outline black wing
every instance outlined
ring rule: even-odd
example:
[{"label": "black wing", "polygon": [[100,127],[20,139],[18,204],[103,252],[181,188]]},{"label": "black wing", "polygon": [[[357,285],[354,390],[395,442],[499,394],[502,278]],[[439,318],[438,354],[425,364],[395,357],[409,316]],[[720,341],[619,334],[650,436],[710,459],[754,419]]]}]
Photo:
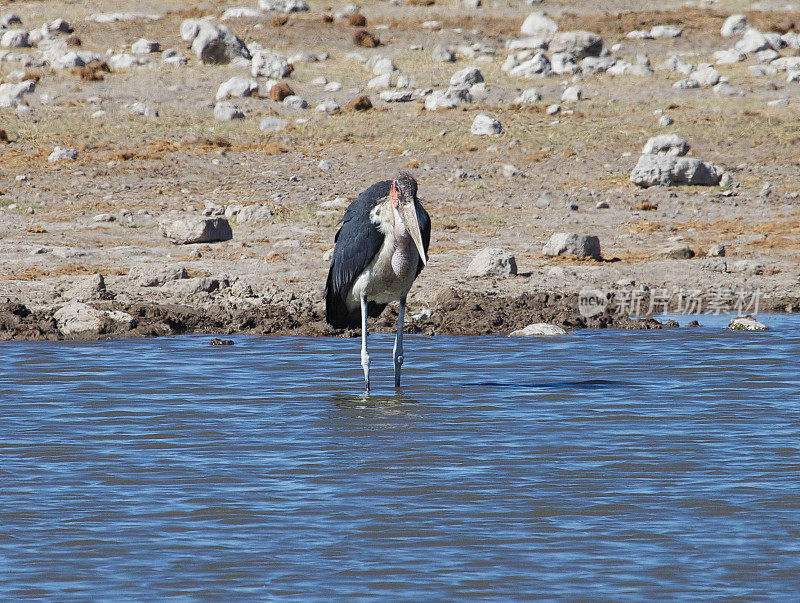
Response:
[{"label": "black wing", "polygon": [[[335,238],[335,247],[326,285],[325,295],[326,301],[326,321],[334,327],[341,328],[359,325],[360,308],[348,309],[346,305],[346,299],[356,279],[368,266],[379,251],[385,236],[369,218],[371,210],[389,194],[391,182],[387,180],[376,183],[362,193],[347,208],[342,219],[342,224]],[[370,308],[369,315],[373,316],[378,308]]]},{"label": "black wing", "polygon": [[[431,221],[429,215],[418,199],[416,202],[416,208],[423,245],[424,251],[427,257],[430,240],[431,230]],[[416,273],[417,277],[425,266],[420,258]]]}]

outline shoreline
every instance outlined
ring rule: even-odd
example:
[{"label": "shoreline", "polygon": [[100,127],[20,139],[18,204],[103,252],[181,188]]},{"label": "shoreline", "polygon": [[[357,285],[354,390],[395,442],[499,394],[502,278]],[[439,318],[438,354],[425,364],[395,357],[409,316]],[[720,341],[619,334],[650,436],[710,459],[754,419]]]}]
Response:
[{"label": "shoreline", "polygon": [[[69,301],[62,304],[36,308],[30,303],[8,300],[0,303],[0,341],[75,340],[90,340],[174,336],[187,334],[277,336],[358,337],[360,329],[335,329],[325,323],[322,301],[305,296],[287,303],[273,302],[245,305],[227,302],[212,302],[202,306],[183,303],[115,300]],[[467,336],[507,336],[513,331],[534,323],[546,323],[559,326],[568,331],[611,328],[630,330],[647,330],[682,327],[674,319],[660,320],[653,317],[664,313],[631,318],[618,312],[613,294],[608,307],[589,317],[581,313],[581,297],[575,293],[536,292],[519,295],[494,294],[444,288],[429,306],[409,310],[405,332],[409,334]],[[796,313],[800,305],[800,297],[773,297],[761,301],[758,313]],[[393,333],[396,327],[397,309],[390,305],[381,316],[369,322],[369,333]],[[676,312],[702,324],[703,316],[724,314],[733,317],[737,312],[706,312],[692,314]]]}]

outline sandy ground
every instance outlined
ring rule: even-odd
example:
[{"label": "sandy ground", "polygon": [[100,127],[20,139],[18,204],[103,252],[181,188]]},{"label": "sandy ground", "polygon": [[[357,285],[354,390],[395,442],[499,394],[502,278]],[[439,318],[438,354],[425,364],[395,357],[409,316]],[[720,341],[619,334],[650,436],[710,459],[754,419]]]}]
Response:
[{"label": "sandy ground", "polygon": [[[786,82],[786,72],[756,77],[749,72],[756,59],[716,67],[740,94],[722,97],[710,89],[676,90],[671,85],[684,75],[658,70],[651,76],[597,74],[580,81],[585,100],[563,103],[560,115],[546,115],[573,76],[515,79],[500,69],[527,13],[544,9],[564,30],[585,29],[601,34],[606,47],[623,43],[613,56],[631,61],[645,53],[654,68],[675,53],[691,63],[714,62],[713,51],[732,47],[736,39],[722,39],[719,28],[727,15],[742,11],[760,31],[800,30],[800,13],[777,9],[786,3],[719,2],[663,11],[664,2],[637,1],[510,3],[473,10],[439,0],[427,6],[363,2],[360,10],[383,45],[371,50],[353,44],[355,28],[340,20],[324,24],[322,17],[341,7],[310,0],[311,11],[291,14],[283,25],[273,15],[225,21],[243,39],[289,55],[304,51],[331,53],[328,61],[297,63],[287,83],[308,101],[309,109],[292,111],[267,98],[233,98],[246,118],[222,123],[212,115],[217,87],[232,76],[249,76],[248,66],[203,65],[180,38],[180,22],[187,17],[220,17],[224,9],[256,2],[11,2],[1,12],[16,12],[29,30],[57,17],[68,19],[84,49],[99,53],[128,51],[134,41],[144,36],[187,54],[187,67],[163,66],[157,52],[146,65],[105,73],[99,81],[84,81],[75,73],[0,61],[1,80],[19,68],[38,76],[35,93],[24,97],[32,112],[0,108],[1,126],[9,141],[0,143],[0,286],[2,338],[64,337],[52,313],[74,299],[131,313],[139,326],[101,328],[94,336],[151,335],[192,331],[331,334],[323,321],[322,290],[340,209],[326,210],[320,205],[341,196],[352,199],[368,185],[405,169],[417,177],[421,197],[434,222],[429,264],[411,291],[409,330],[433,333],[505,333],[539,319],[569,326],[657,326],[630,322],[625,316],[669,307],[673,311],[703,312],[736,309],[800,311],[799,85]],[[444,88],[454,71],[473,64],[482,69],[488,96],[458,109],[426,111],[421,103],[386,103],[365,86],[374,74],[347,53],[388,55],[419,87]],[[636,188],[628,178],[649,136],[677,133],[692,145],[690,155],[718,165],[733,177],[735,187]],[[214,244],[173,245],[162,234],[157,220],[170,212],[201,213],[208,202],[222,205],[264,203],[274,212],[269,221],[241,225],[232,218],[233,240]],[[599,236],[603,261],[542,256],[542,247],[556,231]],[[490,245],[515,254],[517,276],[469,278],[465,269],[477,252]],[[180,265],[191,279],[210,278],[217,285],[142,287],[141,275]],[[372,97],[373,110],[320,114],[313,108],[329,96],[343,107],[361,92]],[[627,40],[626,31],[671,23],[684,29],[682,37],[664,40]],[[161,19],[98,23],[85,19],[93,12],[157,12]],[[503,136],[473,136],[469,127],[477,113],[487,113],[504,124]],[[592,317],[581,316],[578,292],[589,289],[607,296],[608,308]],[[259,131],[261,117],[280,114],[291,126],[278,134]],[[456,63],[433,63],[430,50],[439,43],[457,50]],[[523,108],[513,102],[521,90],[538,87],[543,100]],[[47,162],[55,145],[79,150],[77,161]],[[693,248],[694,259],[664,259],[663,249],[679,244]],[[457,48],[480,43],[495,54],[467,59]],[[133,114],[127,106],[139,100],[160,112],[155,119]],[[320,76],[343,83],[341,91],[327,92],[311,81]],[[103,275],[105,290],[89,287],[80,281],[95,273]],[[704,257],[715,243],[725,244],[726,257]],[[389,310],[374,326],[391,330],[393,314]],[[659,127],[661,111],[674,119],[674,126]],[[510,163],[520,172],[507,178],[500,169]],[[440,20],[440,30],[423,29],[423,21]],[[113,223],[93,220],[101,212],[114,215]],[[35,48],[12,50],[38,57]]]}]

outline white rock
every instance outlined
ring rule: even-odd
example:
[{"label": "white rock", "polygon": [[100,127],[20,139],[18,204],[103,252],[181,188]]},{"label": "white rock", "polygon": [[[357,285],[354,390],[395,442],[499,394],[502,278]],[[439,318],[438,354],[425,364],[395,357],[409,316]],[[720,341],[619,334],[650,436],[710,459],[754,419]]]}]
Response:
[{"label": "white rock", "polygon": [[561,102],[572,101],[576,101],[581,100],[582,96],[582,91],[581,87],[576,85],[577,86],[571,86],[564,90],[561,96]]},{"label": "white rock", "polygon": [[111,23],[138,20],[159,20],[164,16],[160,14],[132,13],[101,13],[99,14],[93,14],[86,18],[87,21],[93,21],[99,23]]},{"label": "white rock", "polygon": [[545,53],[539,53],[532,58],[522,63],[510,70],[510,75],[516,77],[525,77],[530,78],[536,76],[545,76],[551,74],[551,64]]},{"label": "white rock", "polygon": [[237,215],[237,223],[242,223],[265,222],[270,220],[273,214],[268,206],[261,204],[255,204],[243,207]]},{"label": "white rock", "polygon": [[473,85],[484,81],[483,75],[478,67],[470,66],[456,72],[451,76],[450,83],[450,88],[468,88]]},{"label": "white rock", "polygon": [[187,65],[187,60],[186,56],[182,53],[174,49],[168,49],[162,53],[162,63],[171,65],[179,67],[183,67]]},{"label": "white rock", "polygon": [[493,248],[489,247],[482,250],[478,253],[469,265],[467,269],[467,276],[471,277],[494,276],[509,276],[517,274],[517,267],[515,257],[510,253],[500,248]]},{"label": "white rock", "polygon": [[653,39],[666,39],[680,37],[682,34],[682,29],[674,26],[658,25],[651,28],[650,34]]},{"label": "white rock", "polygon": [[340,110],[340,106],[335,100],[331,98],[326,98],[322,103],[317,105],[315,109],[316,112],[323,113],[331,114],[336,112]]},{"label": "white rock", "polygon": [[432,111],[441,108],[454,108],[466,103],[472,102],[471,95],[467,89],[458,89],[448,88],[450,89],[435,91],[425,97],[425,109]]},{"label": "white rock", "polygon": [[747,31],[748,27],[747,21],[745,16],[741,14],[735,14],[728,17],[721,28],[721,35],[724,37],[730,37],[742,35]]},{"label": "white rock", "polygon": [[788,57],[782,57],[773,61],[770,65],[775,68],[779,70],[794,71],[800,70],[800,57],[796,56],[792,56]]},{"label": "white rock", "polygon": [[306,99],[297,95],[291,95],[283,98],[283,105],[287,108],[293,110],[299,110],[307,108],[308,106]]},{"label": "white rock", "polygon": [[0,84],[0,107],[16,107],[22,102],[24,95],[34,92],[36,83],[32,80],[24,80],[19,83],[10,83]]},{"label": "white rock", "polygon": [[395,72],[399,70],[392,60],[387,57],[382,57],[372,65],[373,73],[376,75],[390,74]]},{"label": "white rock", "polygon": [[653,38],[649,30],[634,30],[627,33],[625,37],[629,39],[648,40]]},{"label": "white rock", "polygon": [[686,78],[673,83],[672,87],[676,89],[696,89],[700,87],[700,85],[698,81],[692,78]]},{"label": "white rock", "polygon": [[733,64],[746,60],[746,55],[735,49],[730,49],[728,50],[714,51],[714,57],[716,60],[716,64]]},{"label": "white rock", "polygon": [[520,29],[521,33],[530,36],[541,36],[549,39],[558,31],[558,27],[557,23],[543,13],[531,13],[524,21]]},{"label": "white rock", "polygon": [[175,244],[207,243],[230,240],[233,236],[228,220],[222,217],[216,217],[212,218],[196,216],[188,216],[177,220],[164,220],[160,222],[162,233]]},{"label": "white rock", "polygon": [[286,13],[309,11],[309,4],[304,0],[259,0],[258,6],[261,10],[268,11],[278,11]]},{"label": "white rock", "polygon": [[159,112],[148,104],[141,102],[134,102],[129,106],[129,110],[133,113],[139,114],[144,116],[148,118],[155,118],[159,116]]},{"label": "white rock", "polygon": [[144,267],[133,267],[128,274],[128,278],[140,287],[152,287],[161,286],[170,281],[175,280],[186,279],[188,276],[186,269],[182,266],[177,265],[157,266],[148,266]]},{"label": "white rock", "polygon": [[251,75],[254,77],[265,77],[275,79],[279,79],[285,77],[291,72],[291,68],[286,57],[276,52],[269,50],[259,50],[254,55],[251,62]]},{"label": "white rock", "polygon": [[788,32],[780,36],[785,46],[794,49],[800,48],[800,34],[793,32]]},{"label": "white rock", "polygon": [[506,178],[512,178],[516,176],[520,175],[520,171],[512,164],[505,164],[501,166],[500,173]]},{"label": "white rock", "polygon": [[567,52],[561,53],[553,53],[550,58],[551,62],[551,68],[553,72],[558,75],[572,75],[581,71],[581,69],[577,62],[577,58],[574,54]]},{"label": "white rock", "polygon": [[14,13],[8,13],[0,17],[0,29],[8,28],[11,24],[21,24],[22,21],[18,14]]},{"label": "white rock", "polygon": [[642,154],[659,154],[675,156],[683,156],[687,154],[690,149],[690,147],[686,140],[679,136],[674,134],[662,135],[650,138],[642,149]]},{"label": "white rock", "polygon": [[737,90],[727,82],[720,82],[713,87],[714,93],[721,96],[734,96],[740,94]]},{"label": "white rock", "polygon": [[432,52],[432,60],[435,62],[454,62],[456,58],[455,54],[451,50],[445,46],[440,44],[435,46]]},{"label": "white rock", "polygon": [[558,104],[552,104],[547,107],[546,112],[547,115],[554,115],[558,114],[561,110],[561,106]]},{"label": "white rock", "polygon": [[240,119],[244,118],[244,114],[239,107],[228,101],[220,101],[222,102],[217,102],[214,108],[214,118],[220,121],[230,121],[234,119]]},{"label": "white rock", "polygon": [[260,123],[260,130],[270,132],[276,132],[281,131],[287,128],[288,122],[284,120],[277,117],[264,117]]},{"label": "white rock", "polygon": [[504,133],[503,128],[499,121],[484,114],[478,114],[474,119],[470,129],[471,134],[480,136],[485,135],[499,135]]},{"label": "white rock", "polygon": [[63,160],[76,160],[78,156],[78,152],[76,149],[67,147],[68,148],[63,148],[57,145],[52,152],[48,157],[48,162],[55,162]]},{"label": "white rock", "polygon": [[414,96],[413,92],[409,90],[396,90],[394,91],[388,90],[379,93],[380,99],[386,102],[410,102]]},{"label": "white rock", "polygon": [[550,238],[548,242],[543,248],[543,254],[552,257],[562,255],[574,255],[580,257],[592,257],[596,259],[601,259],[601,253],[599,237],[590,235],[582,235],[562,232],[553,234]]},{"label": "white rock", "polygon": [[82,302],[70,302],[62,307],[53,314],[61,334],[67,337],[78,334],[102,334],[110,330],[122,329],[127,330],[135,326],[136,322],[131,315],[121,311],[106,311],[98,310]]},{"label": "white rock", "polygon": [[387,73],[382,75],[377,76],[368,81],[367,87],[371,89],[378,89],[376,90],[386,89],[391,87],[391,81],[392,73]]},{"label": "white rock", "polygon": [[659,125],[662,127],[666,127],[670,126],[674,124],[674,120],[670,116],[664,115],[660,117],[659,121]]},{"label": "white rock", "polygon": [[228,26],[195,19],[187,19],[182,22],[180,31],[183,39],[191,44],[191,49],[203,63],[212,64],[226,64],[239,57],[250,60],[251,56],[245,44]]},{"label": "white rock", "polygon": [[342,84],[336,81],[332,81],[324,84],[324,91],[329,92],[336,92],[342,90]]},{"label": "white rock", "polygon": [[131,51],[135,54],[147,54],[156,52],[160,51],[160,43],[156,41],[150,40],[145,38],[141,38],[134,43],[133,43],[131,47]]},{"label": "white rock", "polygon": [[553,325],[546,323],[534,323],[527,326],[520,330],[516,330],[509,334],[510,337],[550,336],[562,336],[567,334],[567,331],[557,325]]},{"label": "white rock", "polygon": [[731,330],[762,331],[768,330],[768,327],[751,316],[748,315],[744,316],[740,316],[732,319],[728,328]]},{"label": "white rock", "polygon": [[254,79],[242,77],[233,77],[219,85],[216,95],[216,100],[218,101],[230,98],[235,98],[249,96],[258,91],[258,82]]},{"label": "white rock", "polygon": [[9,29],[0,36],[0,46],[7,48],[19,48],[28,46],[28,31],[24,29]]},{"label": "white rock", "polygon": [[718,185],[721,179],[723,171],[712,164],[695,158],[664,155],[643,154],[640,158],[630,177],[631,182],[641,187],[689,185],[712,186]]},{"label": "white rock", "polygon": [[528,38],[509,40],[506,44],[506,48],[509,50],[538,50],[543,51],[548,49],[548,43],[544,38],[538,37],[528,37]]},{"label": "white rock", "polygon": [[555,34],[549,44],[549,51],[552,53],[562,53],[567,52],[573,54],[579,59],[588,56],[600,56],[603,49],[603,39],[597,34],[592,32],[579,30],[573,31],[559,32]]},{"label": "white rock", "polygon": [[770,63],[776,59],[778,59],[780,56],[779,52],[773,49],[767,49],[757,52],[755,55],[756,61],[761,64],[765,64]]},{"label": "white rock", "polygon": [[265,14],[258,10],[247,7],[233,7],[225,10],[221,18],[223,20],[239,18],[259,18]]},{"label": "white rock", "polygon": [[718,71],[708,64],[704,66],[699,66],[692,74],[692,78],[700,84],[700,86],[713,87],[720,81],[720,75]]},{"label": "white rock", "polygon": [[687,75],[691,74],[696,69],[692,65],[688,63],[681,57],[677,55],[671,55],[668,59],[658,66],[658,69],[668,71],[672,71],[681,73]]},{"label": "white rock", "polygon": [[745,34],[735,45],[735,49],[746,54],[753,54],[759,51],[771,48],[771,44],[763,34],[754,29],[750,29]]},{"label": "white rock", "polygon": [[603,57],[585,57],[580,63],[581,70],[586,75],[591,75],[593,74],[607,71],[614,67],[617,61],[612,56],[605,56]]},{"label": "white rock", "polygon": [[541,101],[541,96],[539,92],[536,88],[530,88],[525,90],[516,98],[514,102],[520,104],[528,104],[536,102]]}]

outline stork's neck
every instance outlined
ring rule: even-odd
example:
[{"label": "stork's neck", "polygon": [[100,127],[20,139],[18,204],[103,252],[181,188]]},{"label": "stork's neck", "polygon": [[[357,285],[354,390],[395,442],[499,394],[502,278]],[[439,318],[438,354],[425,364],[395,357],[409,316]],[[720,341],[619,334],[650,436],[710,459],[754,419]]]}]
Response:
[{"label": "stork's neck", "polygon": [[396,207],[393,206],[394,226],[394,248],[391,261],[393,270],[398,276],[407,276],[407,274],[416,269],[418,258],[418,253],[404,222]]}]

